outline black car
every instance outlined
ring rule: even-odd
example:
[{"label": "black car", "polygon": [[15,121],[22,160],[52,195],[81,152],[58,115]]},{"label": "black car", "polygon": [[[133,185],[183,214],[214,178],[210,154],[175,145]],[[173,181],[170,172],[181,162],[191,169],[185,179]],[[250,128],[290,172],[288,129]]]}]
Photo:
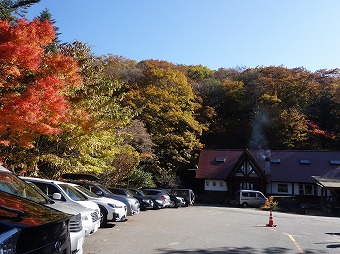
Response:
[{"label": "black car", "polygon": [[146,196],[142,196],[135,193],[127,189],[121,188],[108,187],[109,190],[114,194],[120,195],[129,196],[136,198],[139,201],[140,205],[140,209],[143,211],[145,211],[149,209],[153,209],[154,204],[152,199]]},{"label": "black car", "polygon": [[72,215],[66,214],[39,204],[30,200],[23,198],[1,191],[0,192],[0,253],[19,253],[42,254],[53,254],[60,253],[67,254],[71,253],[71,247],[69,229],[69,222]]},{"label": "black car", "polygon": [[142,190],[136,189],[128,189],[137,196],[146,197],[150,198],[153,202],[153,209],[157,210],[160,209],[165,208],[165,202],[163,198],[161,197],[148,197]]}]

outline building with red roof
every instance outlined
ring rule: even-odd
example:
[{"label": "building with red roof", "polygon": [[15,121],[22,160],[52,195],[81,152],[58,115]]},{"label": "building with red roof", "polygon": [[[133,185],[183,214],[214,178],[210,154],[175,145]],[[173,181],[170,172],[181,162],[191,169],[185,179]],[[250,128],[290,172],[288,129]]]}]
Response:
[{"label": "building with red roof", "polygon": [[292,196],[297,197],[305,202],[321,202],[321,200],[331,197],[340,206],[340,151],[318,151],[296,150],[273,150],[269,151],[244,149],[203,149],[200,154],[198,166],[196,173],[196,179],[201,179],[204,185],[204,198],[230,204],[235,198],[236,190],[245,189],[259,190],[267,196]]}]

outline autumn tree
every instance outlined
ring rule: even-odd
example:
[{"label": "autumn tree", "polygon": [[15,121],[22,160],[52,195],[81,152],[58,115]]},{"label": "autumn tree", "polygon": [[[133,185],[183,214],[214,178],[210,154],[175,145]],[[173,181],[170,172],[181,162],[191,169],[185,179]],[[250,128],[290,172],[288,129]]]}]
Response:
[{"label": "autumn tree", "polygon": [[[154,152],[159,161],[153,165],[160,169],[168,170],[169,173],[183,169],[187,163],[191,160],[193,153],[203,147],[199,141],[203,126],[195,119],[195,113],[199,107],[192,89],[185,76],[170,63],[163,61],[148,60],[140,62],[137,66],[140,71],[136,72],[139,76],[134,80],[137,82],[127,82],[125,86],[128,90],[127,95],[124,102],[138,112],[137,118],[145,123],[146,128],[151,135],[155,147]],[[116,69],[115,73],[119,73]]]},{"label": "autumn tree", "polygon": [[69,103],[65,95],[65,91],[71,87],[78,85],[80,80],[76,63],[69,57],[64,56],[60,53],[51,53],[45,54],[43,47],[49,45],[55,37],[55,33],[51,24],[47,21],[42,22],[38,19],[34,19],[31,23],[23,19],[17,21],[14,25],[10,25],[7,21],[0,21],[0,119],[0,143],[6,146],[18,144],[22,146],[31,147],[34,145],[34,139],[41,135],[55,135],[61,132],[60,123],[68,121],[68,117]]},{"label": "autumn tree", "polygon": [[[139,155],[134,148],[125,141],[126,137],[121,131],[132,118],[132,114],[129,109],[120,105],[120,101],[123,95],[119,92],[121,85],[119,81],[108,78],[104,72],[105,68],[101,60],[93,55],[90,47],[79,41],[71,43],[60,45],[58,50],[64,54],[76,60],[83,80],[82,85],[74,89],[68,91],[72,116],[69,122],[63,126],[64,129],[57,139],[45,139],[40,143],[42,148],[46,146],[50,147],[50,150],[40,149],[40,173],[44,174],[51,173],[50,177],[57,177],[64,172],[84,172],[110,176],[111,181],[116,180],[120,181],[131,175],[139,161]],[[131,155],[135,160],[129,159]]]},{"label": "autumn tree", "polygon": [[201,65],[198,65],[194,66],[189,66],[187,72],[187,77],[195,81],[200,81],[208,78],[212,76],[213,71],[206,67]]}]

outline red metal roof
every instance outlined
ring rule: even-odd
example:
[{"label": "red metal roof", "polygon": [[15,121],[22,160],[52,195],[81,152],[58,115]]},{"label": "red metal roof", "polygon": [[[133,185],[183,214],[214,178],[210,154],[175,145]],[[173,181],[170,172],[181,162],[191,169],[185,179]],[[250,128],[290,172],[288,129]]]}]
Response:
[{"label": "red metal roof", "polygon": [[[295,150],[275,150],[269,151],[249,150],[250,153],[255,159],[263,171],[265,168],[265,157],[269,157],[274,163],[270,163],[270,169],[271,173],[267,180],[278,182],[307,182],[305,183],[316,182],[311,176],[321,176],[330,178],[335,177],[340,177],[340,165],[331,164],[330,161],[340,162],[340,151],[317,151]],[[205,150],[201,150],[198,166],[196,174],[196,178],[207,179],[225,179],[235,166],[235,164],[245,150],[239,149],[211,150],[203,149]],[[225,162],[217,162],[215,158],[225,158]],[[299,160],[305,160],[302,162],[311,162],[308,164],[301,164]]]}]

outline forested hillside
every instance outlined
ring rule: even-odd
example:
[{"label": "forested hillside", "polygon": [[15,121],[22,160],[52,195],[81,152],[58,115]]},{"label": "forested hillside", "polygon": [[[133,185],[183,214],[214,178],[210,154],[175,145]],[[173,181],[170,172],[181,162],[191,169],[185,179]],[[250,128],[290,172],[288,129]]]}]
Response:
[{"label": "forested hillside", "polygon": [[339,150],[340,117],[340,73],[339,69],[310,72],[302,67],[291,69],[280,66],[260,66],[256,68],[235,68],[212,70],[202,65],[192,66],[180,65],[160,60],[146,60],[139,62],[120,56],[111,55],[95,56],[87,45],[79,41],[61,44],[58,40],[58,33],[50,14],[46,11],[33,21],[14,18],[13,10],[20,11],[18,6],[11,9],[6,3],[19,1],[1,1],[0,48],[0,163],[22,175],[32,175],[57,179],[64,172],[85,172],[99,175],[107,184],[128,185],[134,187],[159,186],[168,187],[180,185],[180,177],[197,163],[199,151],[203,148],[298,149]]}]

